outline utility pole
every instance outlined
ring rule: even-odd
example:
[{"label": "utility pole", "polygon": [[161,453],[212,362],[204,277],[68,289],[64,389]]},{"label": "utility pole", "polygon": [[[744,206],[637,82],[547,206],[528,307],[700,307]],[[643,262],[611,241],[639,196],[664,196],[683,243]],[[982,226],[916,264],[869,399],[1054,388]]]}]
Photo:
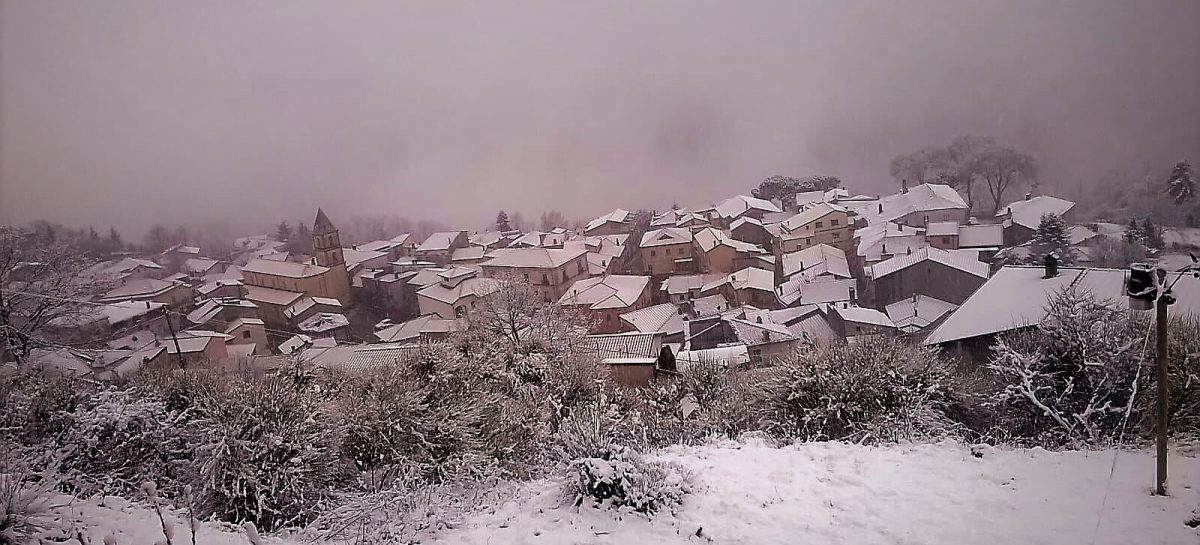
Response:
[{"label": "utility pole", "polygon": [[1166,271],[1160,268],[1156,272],[1163,289],[1156,302],[1156,334],[1157,400],[1157,427],[1156,431],[1157,447],[1156,495],[1166,495],[1167,467],[1167,439],[1169,387],[1168,370],[1169,343],[1168,334],[1168,306],[1175,302],[1173,294],[1165,283]]},{"label": "utility pole", "polygon": [[164,306],[164,317],[173,341],[179,363],[181,369],[186,369],[186,364],[172,323],[170,314],[169,307]]}]

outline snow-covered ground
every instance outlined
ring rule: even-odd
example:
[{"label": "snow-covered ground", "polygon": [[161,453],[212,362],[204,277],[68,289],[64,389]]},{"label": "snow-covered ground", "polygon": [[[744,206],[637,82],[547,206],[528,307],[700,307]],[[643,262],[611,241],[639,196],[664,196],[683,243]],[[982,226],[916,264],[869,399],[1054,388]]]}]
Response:
[{"label": "snow-covered ground", "polygon": [[[638,544],[674,543],[1003,544],[1082,544],[1093,543],[1114,544],[1200,544],[1200,530],[1185,524],[1200,513],[1200,459],[1177,455],[1171,459],[1172,497],[1152,497],[1154,458],[1149,452],[1120,452],[1110,481],[1114,451],[1070,452],[983,448],[975,458],[969,448],[953,444],[871,447],[831,443],[806,444],[777,449],[751,441],[703,447],[675,447],[659,454],[659,458],[679,463],[695,474],[695,489],[675,514],[663,513],[650,520],[638,515],[588,507],[575,507],[557,481],[530,482],[517,497],[486,513],[471,517],[422,542],[482,544],[565,543]],[[59,512],[87,528],[94,544],[100,544],[105,534],[116,533],[120,544],[149,544],[162,537],[156,514],[140,506],[109,498],[102,508],[96,500],[79,501]],[[249,543],[244,535],[205,523],[196,543],[221,545]],[[264,543],[312,543],[307,539],[267,538]],[[186,523],[176,522],[176,536],[186,536]]]}]

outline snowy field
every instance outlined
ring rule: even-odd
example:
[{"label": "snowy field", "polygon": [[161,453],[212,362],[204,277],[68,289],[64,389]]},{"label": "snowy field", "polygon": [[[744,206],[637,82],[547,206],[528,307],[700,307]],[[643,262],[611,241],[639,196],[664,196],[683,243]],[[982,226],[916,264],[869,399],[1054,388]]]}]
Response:
[{"label": "snowy field", "polygon": [[[422,542],[479,544],[588,543],[645,545],[663,543],[980,544],[1200,544],[1200,530],[1185,524],[1200,514],[1200,458],[1177,456],[1171,459],[1172,497],[1152,497],[1154,462],[1149,452],[1121,452],[1110,484],[1113,451],[1055,453],[1042,450],[982,449],[976,458],[967,447],[952,444],[873,447],[818,442],[775,450],[752,441],[704,447],[676,447],[659,454],[661,459],[677,462],[695,474],[695,490],[675,514],[663,513],[649,521],[639,515],[573,505],[558,482],[540,481],[528,484],[518,496],[488,513],[476,515]],[[81,501],[61,512],[86,527],[93,543],[98,545],[106,534],[116,532],[120,544],[151,544],[162,535],[155,512],[112,498],[102,508],[94,501]],[[217,545],[249,543],[245,536],[214,525],[204,525],[197,542]],[[265,538],[264,543],[312,543],[309,539]],[[180,522],[176,536],[185,535],[185,525]]]}]

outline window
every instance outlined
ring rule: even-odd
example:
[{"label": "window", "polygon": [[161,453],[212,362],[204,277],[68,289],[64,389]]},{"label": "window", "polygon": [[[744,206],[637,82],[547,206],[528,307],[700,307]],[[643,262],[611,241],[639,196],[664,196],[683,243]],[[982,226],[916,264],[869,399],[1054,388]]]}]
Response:
[{"label": "window", "polygon": [[[579,274],[582,274],[584,271],[584,263],[581,259],[581,261],[577,262],[577,269]],[[602,261],[602,265],[604,264]]]},{"label": "window", "polygon": [[249,330],[244,330],[241,336],[245,339],[250,339],[251,337],[251,331]]},{"label": "window", "polygon": [[805,242],[805,244],[812,244],[812,238],[810,237],[806,237]]},{"label": "window", "polygon": [[831,234],[833,239],[840,239],[840,232],[832,232]]},{"label": "window", "polygon": [[651,250],[650,253],[651,257],[652,257],[656,256],[656,252],[655,250]]},{"label": "window", "polygon": [[943,237],[942,238],[942,243],[948,245],[951,243],[950,237],[949,236],[945,236]]},{"label": "window", "polygon": [[830,221],[830,225],[832,226],[836,226],[839,225],[839,220],[837,219],[831,219]]},{"label": "window", "polygon": [[546,285],[550,285],[550,281],[549,278],[547,274],[543,273],[542,276],[542,283]]},{"label": "window", "polygon": [[815,224],[815,228],[817,228],[819,229],[823,227],[823,222],[819,221],[818,220]]},{"label": "window", "polygon": [[668,247],[665,251],[666,255],[670,255],[672,254],[672,250],[669,248]]}]

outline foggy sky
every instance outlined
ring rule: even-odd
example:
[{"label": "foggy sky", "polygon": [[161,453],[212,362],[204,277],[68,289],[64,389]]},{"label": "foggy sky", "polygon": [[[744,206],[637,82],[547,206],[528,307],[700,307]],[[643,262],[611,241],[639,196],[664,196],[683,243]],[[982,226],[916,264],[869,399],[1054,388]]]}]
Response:
[{"label": "foggy sky", "polygon": [[151,222],[197,224],[219,220],[254,229],[284,218],[308,218],[319,204],[334,217],[390,212],[478,229],[503,208],[532,216],[549,207],[582,219],[613,209],[703,204],[751,188],[768,175],[835,174],[854,190],[876,194],[893,188],[886,166],[893,155],[967,133],[989,135],[1034,153],[1041,165],[1043,186],[1076,186],[1112,173],[1200,158],[1200,1],[1165,1],[891,2],[516,1],[460,2],[70,2],[7,0],[0,3],[0,223],[47,218],[73,225],[118,226],[137,238]]}]

